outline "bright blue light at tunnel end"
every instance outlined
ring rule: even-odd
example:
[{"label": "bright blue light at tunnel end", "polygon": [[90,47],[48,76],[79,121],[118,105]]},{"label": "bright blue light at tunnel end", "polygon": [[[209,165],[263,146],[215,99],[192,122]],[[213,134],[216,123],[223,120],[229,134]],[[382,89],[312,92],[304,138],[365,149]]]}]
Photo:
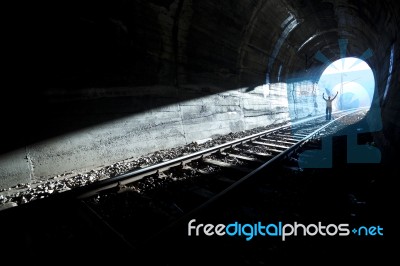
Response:
[{"label": "bright blue light at tunnel end", "polygon": [[354,57],[347,57],[335,61],[326,68],[319,79],[318,86],[321,92],[323,92],[328,96],[334,96],[338,91],[339,93],[337,99],[333,104],[333,111],[338,110],[344,110],[354,108],[365,107],[370,108],[374,92],[375,85],[375,81],[373,73],[371,69],[365,61]]}]

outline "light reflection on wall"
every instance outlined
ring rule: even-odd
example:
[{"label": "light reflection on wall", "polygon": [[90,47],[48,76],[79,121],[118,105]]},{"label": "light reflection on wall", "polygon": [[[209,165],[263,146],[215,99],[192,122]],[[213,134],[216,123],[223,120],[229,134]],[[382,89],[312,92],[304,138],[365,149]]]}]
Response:
[{"label": "light reflection on wall", "polygon": [[256,90],[262,89],[264,98],[268,100],[272,106],[278,106],[287,112],[290,120],[294,120],[312,116],[322,115],[325,110],[325,103],[322,98],[322,94],[317,84],[309,80],[303,78],[289,80],[287,83],[282,82],[265,84],[256,88]]}]

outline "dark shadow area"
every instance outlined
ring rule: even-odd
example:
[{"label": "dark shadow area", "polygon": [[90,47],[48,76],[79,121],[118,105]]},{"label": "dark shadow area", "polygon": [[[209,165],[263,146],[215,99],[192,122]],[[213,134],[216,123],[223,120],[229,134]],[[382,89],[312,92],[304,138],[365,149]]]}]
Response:
[{"label": "dark shadow area", "polygon": [[[161,251],[162,255],[155,258],[143,257],[162,265],[183,265],[188,262],[181,254],[186,254],[186,258],[196,258],[189,264],[202,265],[213,263],[264,265],[288,262],[313,264],[318,265],[327,261],[338,262],[365,263],[373,259],[388,262],[396,256],[391,246],[398,234],[396,228],[398,221],[396,217],[395,188],[396,173],[389,171],[395,166],[384,163],[376,164],[348,164],[346,158],[347,149],[346,136],[333,137],[333,167],[329,169],[305,169],[299,172],[289,172],[282,164],[258,174],[247,186],[243,186],[221,199],[218,203],[195,214],[147,246]],[[282,223],[321,224],[326,226],[332,224],[347,224],[350,230],[362,227],[380,227],[382,235],[357,234],[351,231],[345,236],[301,236],[290,236],[284,241],[278,236],[266,236],[256,235],[250,240],[246,242],[246,236],[206,236],[200,227],[200,236],[188,236],[188,224],[191,219],[197,219],[192,225],[207,224],[228,224],[235,223],[255,225],[259,222],[265,225]],[[364,133],[360,138],[362,142],[373,141],[372,135]],[[346,133],[351,129],[346,129],[342,133]],[[247,228],[247,234],[251,229]]]},{"label": "dark shadow area", "polygon": [[[41,1],[37,3],[23,3],[25,7],[14,15],[19,19],[9,30],[10,52],[12,53],[11,82],[8,86],[3,86],[1,92],[0,110],[3,127],[0,154],[49,138],[127,116],[141,113],[160,107],[237,88],[235,78],[224,78],[214,75],[214,80],[208,81],[207,77],[214,74],[199,78],[206,81],[191,89],[178,84],[176,51],[163,46],[162,36],[168,34],[168,28],[164,31],[159,16],[163,11],[162,7],[169,7],[172,1],[87,1]],[[183,74],[188,76],[209,71],[194,62],[187,64],[188,71]],[[196,40],[187,42],[188,49],[199,45]],[[156,12],[153,4],[160,5],[160,11]]]},{"label": "dark shadow area", "polygon": [[117,254],[131,252],[131,247],[98,220],[92,218],[85,208],[79,202],[75,201],[70,198],[68,201],[60,200],[43,201],[3,211],[0,214],[1,219],[0,225],[3,235],[0,247],[2,250],[2,257],[10,259],[18,257],[18,261],[24,263],[32,262],[47,265],[53,265],[56,260],[71,263],[75,263],[81,259],[99,263],[105,260],[111,259],[116,262],[122,262],[123,257]]}]

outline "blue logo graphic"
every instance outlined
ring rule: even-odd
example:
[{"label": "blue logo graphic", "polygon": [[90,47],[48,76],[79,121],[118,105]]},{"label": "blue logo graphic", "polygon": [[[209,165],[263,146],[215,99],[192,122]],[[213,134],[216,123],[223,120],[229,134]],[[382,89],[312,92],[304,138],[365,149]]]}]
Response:
[{"label": "blue logo graphic", "polygon": [[[298,110],[302,106],[314,106],[314,110],[310,110],[310,115],[324,114],[326,105],[327,120],[331,112],[364,107],[370,107],[368,113],[360,127],[355,130],[342,130],[340,134],[347,136],[347,163],[379,163],[381,160],[381,153],[379,149],[372,145],[359,145],[357,142],[358,134],[362,133],[378,131],[382,129],[381,113],[378,101],[376,100],[380,97],[373,97],[374,93],[375,81],[371,70],[363,60],[365,60],[373,56],[373,51],[369,48],[358,58],[347,58],[351,60],[345,60],[348,41],[345,39],[339,39],[340,56],[342,59],[332,62],[321,52],[317,52],[314,58],[319,61],[329,66],[321,77],[318,84],[309,85],[305,84],[304,78],[293,78],[287,81],[287,93],[289,101],[292,105],[289,109],[291,119],[298,119]],[[315,149],[302,152],[299,156],[299,167],[304,168],[332,168],[332,136],[322,137],[322,147],[319,151]],[[310,86],[314,87],[311,91]],[[328,98],[331,102],[328,104]]]}]

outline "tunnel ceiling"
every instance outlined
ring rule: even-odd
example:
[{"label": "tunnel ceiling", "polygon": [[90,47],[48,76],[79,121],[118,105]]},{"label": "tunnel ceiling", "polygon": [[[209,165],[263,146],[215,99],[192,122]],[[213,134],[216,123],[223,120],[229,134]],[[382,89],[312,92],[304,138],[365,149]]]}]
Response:
[{"label": "tunnel ceiling", "polygon": [[200,84],[230,88],[263,84],[268,72],[271,82],[283,81],[292,77],[301,76],[316,79],[329,63],[314,58],[320,51],[331,63],[340,57],[339,39],[347,40],[346,56],[360,57],[367,49],[371,49],[373,56],[364,60],[373,68],[388,65],[391,44],[398,41],[400,18],[399,3],[395,0],[370,1],[364,0],[298,0],[232,1],[156,0],[146,1],[132,0],[102,1],[86,0],[78,1],[70,0],[36,4],[26,23],[32,32],[26,38],[34,47],[35,61],[42,62],[38,75],[41,87],[54,89],[60,87],[69,88],[132,86]]},{"label": "tunnel ceiling", "polygon": [[[341,57],[338,39],[344,39],[348,42],[345,56],[361,57],[369,48],[376,55],[365,60],[373,68],[381,65],[382,55],[386,56],[387,46],[393,43],[398,38],[399,28],[399,8],[395,1],[268,1],[261,3],[259,9],[255,9],[258,14],[256,20],[251,26],[254,30],[248,33],[250,42],[244,50],[249,54],[254,54],[254,47],[258,47],[259,53],[264,53],[266,58],[253,57],[257,64],[253,61],[246,61],[246,55],[242,55],[242,79],[246,78],[262,71],[262,67],[268,66],[263,72],[269,72],[272,81],[285,80],[292,77],[305,76],[316,80],[328,63],[314,58],[319,51],[331,62]],[[275,28],[275,31],[261,30],[264,28]],[[278,72],[282,64],[282,69]]]},{"label": "tunnel ceiling", "polygon": [[[339,40],[347,40],[345,56],[361,57],[367,50],[373,55],[365,58],[374,73],[378,95],[384,95],[385,88],[389,88],[385,103],[380,99],[385,126],[390,127],[394,139],[399,136],[398,111],[400,75],[399,65],[394,63],[390,80],[388,71],[391,51],[394,55],[393,62],[400,62],[400,5],[398,0],[256,0],[227,1],[197,0],[64,0],[54,1],[41,1],[13,2],[15,7],[9,14],[4,38],[6,45],[5,53],[11,61],[4,64],[13,71],[11,87],[3,85],[1,111],[3,124],[6,128],[2,150],[7,151],[70,131],[103,123],[131,113],[125,110],[135,107],[135,112],[145,112],[149,109],[229,90],[243,88],[249,91],[254,87],[265,83],[267,75],[270,82],[289,81],[293,78],[318,79],[327,65],[341,57]],[[135,94],[151,99],[151,104],[135,104]],[[9,102],[18,101],[17,106],[10,110]],[[90,118],[83,121],[78,118],[85,115]]]}]

